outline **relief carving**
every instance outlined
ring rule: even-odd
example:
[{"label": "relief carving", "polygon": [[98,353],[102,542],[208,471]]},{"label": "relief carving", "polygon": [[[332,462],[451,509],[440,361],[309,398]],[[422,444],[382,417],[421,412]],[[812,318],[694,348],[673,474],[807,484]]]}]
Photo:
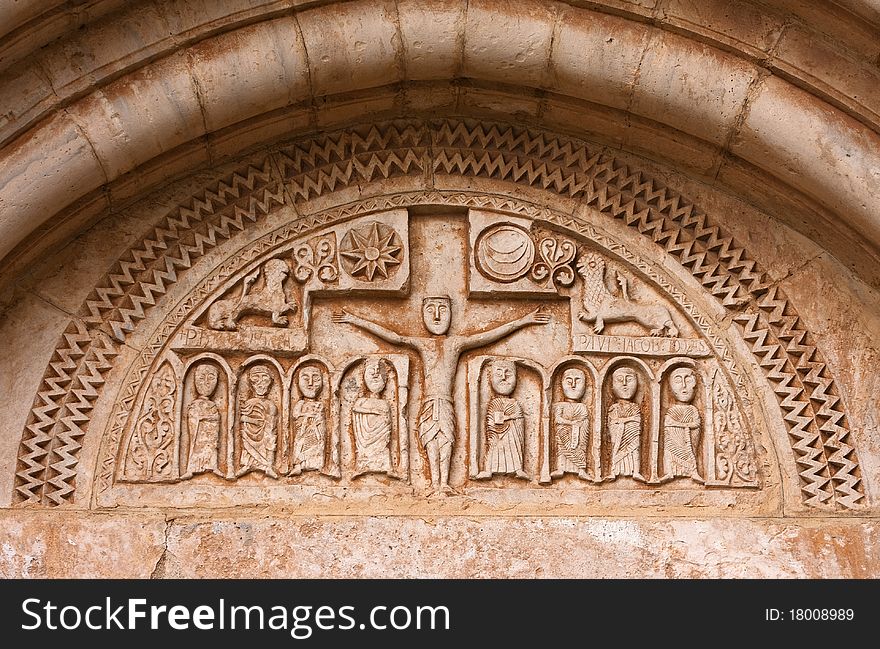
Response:
[{"label": "relief carving", "polygon": [[[865,502],[857,457],[849,436],[843,402],[828,369],[801,322],[789,320],[797,312],[780,289],[771,285],[742,248],[689,202],[656,182],[644,183],[644,173],[602,156],[596,164],[582,142],[554,138],[552,147],[571,147],[573,163],[557,161],[528,183],[546,186],[549,173],[559,175],[553,191],[578,197],[601,174],[599,190],[585,195],[586,206],[641,233],[668,233],[654,242],[692,273],[723,306],[737,306],[734,319],[777,394],[799,469],[804,503],[817,507],[857,508]],[[209,249],[278,209],[285,201],[285,192],[270,174],[273,163],[267,159],[262,168],[247,168],[227,181],[231,190],[210,190],[164,218],[146,238],[134,246],[84,302],[81,316],[66,329],[48,369],[23,433],[15,485],[16,503],[57,505],[73,501],[80,442],[88,430],[90,413],[123,342],[159,298]],[[453,121],[432,122],[425,132],[435,157],[427,163],[438,173],[454,173],[454,165],[471,165],[466,172],[495,178],[512,164],[515,174],[522,164],[509,154],[521,142],[543,142],[546,135],[514,127],[496,130]],[[724,420],[714,385],[700,409],[705,441],[694,451],[705,455],[705,480],[712,485],[757,486],[757,466],[745,416],[729,378],[723,378],[733,415]],[[112,418],[110,441],[115,457],[102,457],[99,492],[111,485],[114,476],[124,481],[131,434],[157,367],[164,336],[195,339],[193,346],[174,347],[184,354],[201,349],[228,349],[196,328],[164,328],[127,384]],[[533,215],[577,235],[591,236],[589,224],[578,218],[512,198],[468,192],[431,191],[372,198],[316,215],[316,228],[378,209],[398,209],[421,203],[456,205],[515,213],[520,222]],[[611,350],[600,340],[572,350],[588,358],[598,352],[597,367],[621,354],[653,357],[678,355],[710,359],[717,349],[700,337],[686,338],[689,347],[682,351],[660,336],[662,355],[649,348],[633,349],[642,341],[632,336],[609,336],[606,331],[591,339],[612,339]],[[300,144],[302,157],[278,156],[288,191],[296,200],[332,190],[309,178],[314,149],[330,136]],[[307,341],[267,340],[236,342],[235,349],[257,344],[273,356],[296,355],[307,351]],[[383,141],[412,154],[393,127],[380,127]],[[362,181],[345,155],[331,170],[350,168],[342,183]],[[820,385],[803,383],[808,361],[812,375],[831,377]],[[299,224],[281,229],[298,237],[315,229]],[[177,413],[174,424],[183,436],[182,412]],[[158,277],[156,268],[175,268],[175,272]],[[646,423],[644,436],[661,436]],[[638,207],[649,192],[652,199],[645,210]],[[604,425],[607,406],[596,405]],[[424,173],[420,163],[411,163],[413,173]],[[737,472],[733,459],[740,456],[741,477]],[[481,146],[499,152],[486,157]],[[737,417],[745,438],[736,435]],[[264,246],[248,262],[269,251]],[[602,437],[603,471],[607,450]],[[219,284],[212,278],[208,295]],[[713,376],[711,365],[700,376]],[[189,246],[194,231],[198,246]],[[226,273],[238,272],[236,266],[228,266]],[[388,292],[402,290],[397,283]]]},{"label": "relief carving", "polygon": [[503,283],[512,282],[526,275],[532,266],[535,252],[534,242],[527,231],[515,225],[501,224],[486,229],[478,236],[475,252],[476,266],[485,277]]},{"label": "relief carving", "polygon": [[738,410],[735,405],[733,395],[716,372],[712,380],[713,420],[715,443],[715,463],[716,479],[723,484],[754,484],[757,479],[757,469],[754,446],[750,436],[744,429]]},{"label": "relief carving", "polygon": [[239,391],[239,399],[240,403],[236,428],[236,437],[238,448],[238,461],[235,476],[240,477],[255,470],[273,478],[278,478],[275,468],[276,452],[278,445],[279,419],[280,414],[279,401],[277,397],[278,385],[274,370],[263,364],[256,364],[247,369],[240,378]]},{"label": "relief carving", "polygon": [[192,380],[191,394],[185,402],[185,443],[181,443],[181,479],[187,479],[202,473],[210,472],[222,477],[226,474],[221,469],[221,446],[225,446],[224,441],[226,425],[225,385],[220,384],[221,371],[213,362],[200,362],[191,370]]},{"label": "relief carving", "polygon": [[[288,313],[293,314],[297,312],[297,305],[289,296],[284,283],[290,272],[287,263],[279,259],[273,259],[266,262],[261,268],[246,276],[243,281],[239,298],[218,299],[208,310],[207,319],[208,325],[212,330],[233,331],[237,329],[237,322],[244,314],[253,314],[270,316],[272,325],[279,327],[287,326],[289,322]],[[251,287],[256,283],[261,274],[265,284],[260,288],[250,292]]]},{"label": "relief carving", "polygon": [[576,276],[571,264],[575,259],[577,251],[576,244],[570,239],[554,236],[548,236],[541,239],[538,248],[539,258],[532,267],[530,273],[531,279],[537,283],[547,285],[555,289],[559,287],[569,287],[574,284]]},{"label": "relief carving", "polygon": [[612,479],[621,476],[628,476],[642,481],[646,480],[641,471],[643,424],[643,411],[642,400],[638,398],[640,387],[639,373],[631,367],[624,366],[616,368],[611,376],[611,390],[614,400],[607,413],[607,422],[611,444],[610,472],[606,475]]},{"label": "relief carving", "polygon": [[[150,420],[157,396],[171,395],[166,411],[171,466],[158,477],[144,478],[120,472],[118,482],[180,482],[217,485],[212,473],[232,488],[249,474],[257,472],[266,483],[345,489],[350,493],[410,485],[437,495],[468,493],[468,487],[543,489],[558,483],[568,489],[590,489],[596,482],[615,481],[614,489],[633,489],[625,478],[660,486],[666,483],[720,486],[758,486],[753,444],[712,347],[687,318],[671,325],[673,304],[657,290],[638,284],[638,300],[631,299],[623,270],[593,249],[544,229],[509,228],[537,244],[525,273],[507,283],[500,299],[486,300],[467,292],[468,275],[425,254],[425,250],[468,251],[474,225],[451,217],[419,217],[416,226],[403,220],[406,215],[394,210],[347,225],[352,241],[386,246],[396,230],[419,233],[414,253],[400,239],[402,257],[417,257],[418,274],[400,284],[386,282],[395,272],[362,264],[360,285],[339,275],[339,285],[319,281],[318,260],[331,264],[336,231],[327,231],[267,252],[268,261],[229,274],[217,290],[170,339],[162,384],[158,373],[142,398],[145,419]],[[286,251],[299,267],[306,324],[298,319],[282,330],[245,324],[239,332],[215,331],[197,325],[237,287],[275,272],[282,286],[290,268],[280,255]],[[583,295],[588,291],[584,269],[592,264],[604,282],[613,278],[629,311],[605,301],[603,317],[618,333],[580,334]],[[482,215],[476,224],[495,246],[484,251],[496,272],[502,268],[498,251],[523,252],[508,245],[506,230]],[[409,349],[419,364],[418,398],[409,426]],[[463,354],[497,344],[499,354],[466,357],[467,372],[458,373]],[[656,336],[640,335],[652,316],[667,321]],[[509,318],[537,299],[542,306],[516,319]],[[263,332],[297,334],[297,341],[263,336]],[[447,286],[455,297],[427,292],[437,284]],[[470,440],[460,451],[461,426]],[[241,345],[231,345],[229,336],[245,336]],[[711,394],[702,376],[715,376]],[[395,314],[390,301],[408,305]],[[264,354],[246,345],[268,347]],[[135,425],[129,437],[139,443]]]},{"label": "relief carving", "polygon": [[365,226],[350,229],[342,239],[340,250],[343,268],[351,276],[362,281],[371,282],[376,278],[388,279],[396,272],[401,263],[403,255],[403,243],[397,232],[391,227],[376,220]]},{"label": "relief carving", "polygon": [[162,365],[150,382],[139,413],[136,419],[128,445],[123,472],[126,480],[153,482],[174,479],[176,469],[174,457],[177,432],[175,412],[177,392],[177,381],[171,366],[167,363]]},{"label": "relief carving", "polygon": [[391,441],[393,426],[392,410],[388,400],[382,397],[388,382],[388,367],[380,358],[370,358],[363,364],[363,381],[367,394],[357,399],[351,409],[352,426],[355,440],[355,476],[367,473],[381,473],[392,474]]},{"label": "relief carving", "polygon": [[357,362],[344,372],[340,386],[339,405],[343,412],[342,420],[350,441],[349,445],[346,476],[353,479],[370,474],[381,474],[394,479],[406,479],[408,470],[408,429],[406,413],[408,405],[408,358],[397,355],[383,356],[369,356]]},{"label": "relief carving", "polygon": [[582,311],[577,318],[587,323],[592,323],[593,333],[602,334],[607,323],[634,321],[649,331],[651,336],[664,336],[677,337],[679,333],[668,308],[663,305],[640,304],[631,300],[628,292],[629,280],[621,271],[609,268],[607,262],[597,253],[590,253],[583,256],[577,263],[578,272],[583,279]]},{"label": "relief carving", "polygon": [[663,416],[663,467],[667,476],[676,477],[689,477],[698,482],[704,482],[697,468],[697,456],[702,434],[702,420],[699,409],[692,404],[697,387],[697,375],[691,367],[684,366],[673,369],[668,377],[668,386],[675,402],[667,406]]},{"label": "relief carving", "polygon": [[294,270],[294,278],[301,283],[306,283],[310,280],[327,283],[335,282],[340,277],[336,258],[336,244],[335,233],[331,233],[325,236],[318,237],[313,240],[305,242],[295,247],[293,254]]},{"label": "relief carving", "polygon": [[422,305],[422,322],[429,336],[405,336],[379,324],[343,311],[334,314],[334,321],[360,328],[393,345],[413,349],[420,358],[424,381],[424,392],[418,418],[418,437],[427,454],[434,493],[455,493],[449,483],[449,471],[453,445],[456,438],[456,416],[454,396],[454,387],[459,358],[463,352],[492,344],[527,326],[549,323],[549,316],[537,310],[523,317],[481,333],[467,335],[449,333],[452,317],[452,303],[449,296],[433,296],[424,298]]},{"label": "relief carving", "polygon": [[572,473],[583,479],[589,479],[587,472],[588,457],[592,436],[591,430],[592,424],[590,411],[584,401],[587,385],[587,374],[579,367],[569,367],[562,372],[561,383],[563,401],[554,404],[552,424],[556,447],[556,465],[550,477],[561,477],[567,473]]},{"label": "relief carving", "polygon": [[324,471],[328,446],[330,442],[329,428],[327,420],[328,405],[324,395],[326,391],[324,371],[316,365],[307,365],[300,368],[296,375],[296,384],[301,397],[294,402],[290,410],[292,445],[289,475],[299,475],[305,471]]},{"label": "relief carving", "polygon": [[480,479],[487,479],[496,474],[511,474],[519,478],[529,480],[529,476],[524,470],[525,421],[523,408],[520,402],[511,396],[517,388],[517,369],[514,361],[497,359],[491,363],[489,371],[492,390],[495,396],[489,401],[486,409],[484,434],[486,441],[483,469],[475,478]]}]

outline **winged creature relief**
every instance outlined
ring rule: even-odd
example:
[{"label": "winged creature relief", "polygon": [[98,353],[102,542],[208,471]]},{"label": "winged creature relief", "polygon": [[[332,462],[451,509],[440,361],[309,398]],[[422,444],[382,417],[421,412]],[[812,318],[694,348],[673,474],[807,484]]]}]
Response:
[{"label": "winged creature relief", "polygon": [[[606,323],[633,321],[648,329],[651,336],[664,336],[677,337],[679,332],[667,307],[659,304],[641,304],[629,299],[629,283],[626,277],[615,269],[609,268],[604,258],[596,253],[588,253],[579,260],[577,268],[584,282],[582,303],[584,309],[579,315],[580,320],[593,325],[593,332],[601,335]],[[614,289],[608,288],[613,281]]]}]

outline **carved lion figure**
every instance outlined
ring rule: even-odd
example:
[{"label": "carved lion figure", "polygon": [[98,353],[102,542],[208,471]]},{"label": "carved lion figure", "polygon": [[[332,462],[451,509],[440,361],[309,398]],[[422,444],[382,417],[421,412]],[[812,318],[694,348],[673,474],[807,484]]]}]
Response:
[{"label": "carved lion figure", "polygon": [[[578,271],[584,281],[582,305],[584,309],[578,316],[581,321],[593,324],[593,331],[600,335],[606,323],[615,322],[634,321],[648,329],[652,336],[668,335],[676,338],[679,332],[672,319],[669,311],[664,305],[641,304],[631,301],[628,294],[628,284],[626,278],[615,270],[609,270],[603,257],[595,253],[587,253],[578,262]],[[617,295],[609,289],[606,281],[612,273],[621,295]]]},{"label": "carved lion figure", "polygon": [[[275,326],[287,326],[289,321],[286,313],[295,314],[297,309],[296,303],[290,299],[284,287],[284,281],[291,271],[288,266],[282,259],[273,259],[268,261],[259,269],[244,278],[240,298],[218,300],[209,307],[207,316],[209,328],[217,330],[236,330],[237,321],[243,314],[269,315]],[[266,283],[259,291],[248,292],[256,281],[261,271]]]}]

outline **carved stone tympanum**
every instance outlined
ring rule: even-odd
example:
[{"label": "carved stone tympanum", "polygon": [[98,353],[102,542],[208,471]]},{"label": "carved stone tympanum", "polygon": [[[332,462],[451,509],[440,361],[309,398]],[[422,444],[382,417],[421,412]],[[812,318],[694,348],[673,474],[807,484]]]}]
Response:
[{"label": "carved stone tympanum", "polygon": [[451,496],[516,490],[528,499],[530,491],[607,489],[628,491],[645,482],[662,490],[759,487],[756,449],[736,395],[737,368],[712,326],[659,274],[645,271],[634,256],[604,248],[601,241],[552,230],[516,216],[508,222],[484,211],[464,215],[412,216],[398,209],[364,216],[311,233],[277,237],[212,284],[159,351],[156,370],[142,384],[136,413],[129,419],[109,497],[126,497],[125,485],[173,484],[185,501],[188,489],[212,487],[213,499],[246,488],[294,487],[358,499],[378,492]]}]

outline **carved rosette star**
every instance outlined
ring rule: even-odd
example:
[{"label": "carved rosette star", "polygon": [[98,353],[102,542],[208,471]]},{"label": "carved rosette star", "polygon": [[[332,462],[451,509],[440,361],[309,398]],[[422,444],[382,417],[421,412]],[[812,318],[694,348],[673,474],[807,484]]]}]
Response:
[{"label": "carved rosette star", "polygon": [[344,268],[351,276],[371,282],[378,276],[387,279],[401,263],[402,251],[402,243],[395,230],[379,222],[373,222],[363,227],[350,230],[343,239],[340,249]]}]

